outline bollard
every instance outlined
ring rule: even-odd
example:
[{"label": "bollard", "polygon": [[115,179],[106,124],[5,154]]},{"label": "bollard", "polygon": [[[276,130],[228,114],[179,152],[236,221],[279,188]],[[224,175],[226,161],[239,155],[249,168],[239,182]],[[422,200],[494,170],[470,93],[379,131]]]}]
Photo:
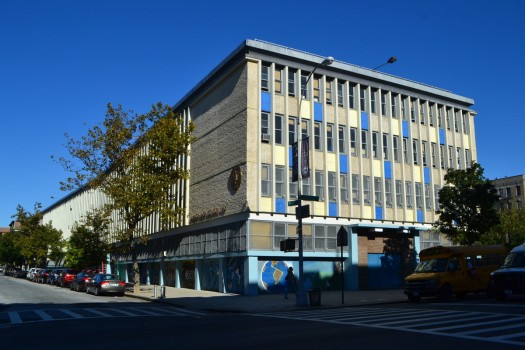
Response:
[{"label": "bollard", "polygon": [[161,286],[160,287],[160,298],[165,298],[165,286],[163,285]]},{"label": "bollard", "polygon": [[154,287],[154,298],[157,298],[157,290],[156,285],[152,286]]}]

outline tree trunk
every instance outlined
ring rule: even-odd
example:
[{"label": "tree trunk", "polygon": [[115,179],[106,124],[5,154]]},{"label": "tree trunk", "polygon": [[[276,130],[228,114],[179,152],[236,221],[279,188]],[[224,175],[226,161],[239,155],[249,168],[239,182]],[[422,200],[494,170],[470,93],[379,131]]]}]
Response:
[{"label": "tree trunk", "polygon": [[138,261],[137,256],[135,249],[134,248],[132,254],[133,274],[134,293],[139,295],[140,291],[140,274]]}]

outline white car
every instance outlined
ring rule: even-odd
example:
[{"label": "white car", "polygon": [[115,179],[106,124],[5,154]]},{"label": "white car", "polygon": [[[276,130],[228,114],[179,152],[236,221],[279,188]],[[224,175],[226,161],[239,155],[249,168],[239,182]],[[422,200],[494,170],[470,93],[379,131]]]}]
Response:
[{"label": "white car", "polygon": [[30,268],[26,276],[26,279],[32,281],[34,277],[35,271],[36,273],[37,268]]}]

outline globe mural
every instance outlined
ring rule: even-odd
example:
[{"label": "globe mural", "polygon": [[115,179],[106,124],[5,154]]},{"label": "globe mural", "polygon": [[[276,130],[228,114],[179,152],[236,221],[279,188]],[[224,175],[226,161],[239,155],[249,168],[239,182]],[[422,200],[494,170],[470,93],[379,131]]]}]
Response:
[{"label": "globe mural", "polygon": [[261,283],[264,289],[270,293],[279,293],[284,291],[285,285],[285,279],[288,268],[290,266],[288,263],[281,261],[268,261],[263,264],[261,271]]}]

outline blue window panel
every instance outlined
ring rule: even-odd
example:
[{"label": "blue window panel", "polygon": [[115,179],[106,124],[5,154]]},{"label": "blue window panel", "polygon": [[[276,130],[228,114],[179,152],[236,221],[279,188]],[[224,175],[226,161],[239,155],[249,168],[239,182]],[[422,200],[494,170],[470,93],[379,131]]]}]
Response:
[{"label": "blue window panel", "polygon": [[378,220],[382,220],[383,218],[383,208],[381,207],[375,207],[375,218]]},{"label": "blue window panel", "polygon": [[262,111],[271,112],[271,94],[267,92],[263,91],[262,93],[261,91],[261,109]]},{"label": "blue window panel", "polygon": [[323,111],[322,104],[318,102],[314,102],[314,117],[315,121],[323,122]]},{"label": "blue window panel", "polygon": [[424,222],[424,214],[423,210],[417,210],[417,221],[420,222]]},{"label": "blue window panel", "polygon": [[339,157],[339,163],[340,173],[347,174],[348,172],[348,156],[346,155],[341,154]]},{"label": "blue window panel", "polygon": [[430,184],[430,168],[426,167],[424,167],[424,183],[426,184]]},{"label": "blue window panel", "polygon": [[278,213],[286,213],[286,204],[285,198],[278,198],[277,197],[275,205],[277,214]]},{"label": "blue window panel", "polygon": [[392,178],[392,174],[391,163],[390,161],[384,161],[384,176],[386,179],[390,179]]},{"label": "blue window panel", "polygon": [[337,216],[337,203],[330,202],[329,205],[329,216]]},{"label": "blue window panel", "polygon": [[362,111],[361,114],[361,129],[364,130],[368,130],[369,126],[369,122],[368,113]]},{"label": "blue window panel", "polygon": [[292,167],[293,167],[293,150],[291,145],[289,148],[288,157],[289,155],[289,166]]},{"label": "blue window panel", "polygon": [[409,126],[408,121],[403,120],[402,123],[402,127],[403,137],[409,137]]},{"label": "blue window panel", "polygon": [[445,143],[445,130],[443,128],[439,128],[439,143],[442,145],[446,144]]}]

